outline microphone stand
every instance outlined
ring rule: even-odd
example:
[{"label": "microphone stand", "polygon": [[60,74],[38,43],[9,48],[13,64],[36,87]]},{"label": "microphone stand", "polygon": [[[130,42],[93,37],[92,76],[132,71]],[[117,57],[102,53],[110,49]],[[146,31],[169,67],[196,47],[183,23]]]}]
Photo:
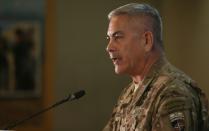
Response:
[{"label": "microphone stand", "polygon": [[86,91],[82,90],[80,91],[68,96],[68,97],[60,101],[59,101],[52,105],[46,108],[31,115],[30,116],[23,119],[10,124],[5,127],[4,130],[7,130],[12,129],[18,125],[22,124],[23,123],[28,120],[32,119],[32,118],[37,116],[55,107],[68,101],[72,101],[76,99],[78,99],[84,95],[86,93],[84,92]]}]

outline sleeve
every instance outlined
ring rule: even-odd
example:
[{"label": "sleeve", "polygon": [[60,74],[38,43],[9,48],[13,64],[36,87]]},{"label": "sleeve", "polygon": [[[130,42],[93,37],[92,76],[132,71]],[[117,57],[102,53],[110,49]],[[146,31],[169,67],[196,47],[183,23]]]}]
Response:
[{"label": "sleeve", "polygon": [[179,92],[172,91],[171,92],[167,92],[165,96],[162,97],[160,101],[158,106],[157,111],[153,118],[152,131],[197,131],[198,129],[198,109],[195,108],[199,106],[195,102],[194,98],[190,97],[191,96],[184,93],[186,92],[177,91]]}]

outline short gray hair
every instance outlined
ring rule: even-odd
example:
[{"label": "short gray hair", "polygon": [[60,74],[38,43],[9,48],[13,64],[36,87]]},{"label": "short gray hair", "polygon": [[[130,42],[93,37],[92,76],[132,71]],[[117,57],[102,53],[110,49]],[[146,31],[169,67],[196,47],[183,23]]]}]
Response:
[{"label": "short gray hair", "polygon": [[154,8],[147,4],[130,3],[130,4],[125,5],[117,8],[111,11],[108,15],[109,21],[112,17],[122,15],[134,16],[137,16],[142,15],[150,17],[152,20],[152,27],[154,38],[159,45],[163,48],[162,31],[162,22],[161,17],[158,11]]}]

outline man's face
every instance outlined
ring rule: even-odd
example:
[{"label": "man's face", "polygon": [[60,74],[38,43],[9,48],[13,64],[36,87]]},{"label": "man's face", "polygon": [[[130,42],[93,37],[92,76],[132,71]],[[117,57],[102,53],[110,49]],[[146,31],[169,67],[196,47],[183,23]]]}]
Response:
[{"label": "man's face", "polygon": [[107,33],[107,37],[109,40],[109,42],[106,49],[109,54],[109,55],[112,60],[115,67],[115,70],[116,74],[120,74],[137,75],[141,74],[144,67],[145,61],[145,41],[146,41],[143,34],[143,25],[139,23],[136,24],[136,21],[132,20],[129,19],[131,18],[125,15],[121,15],[119,16],[115,16],[111,18],[108,29]]}]

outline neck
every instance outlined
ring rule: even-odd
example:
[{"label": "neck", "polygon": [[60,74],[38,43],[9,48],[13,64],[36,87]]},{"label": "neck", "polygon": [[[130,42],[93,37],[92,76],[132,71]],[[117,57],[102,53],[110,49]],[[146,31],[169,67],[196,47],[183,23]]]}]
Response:
[{"label": "neck", "polygon": [[133,80],[135,84],[141,83],[146,76],[150,70],[153,64],[161,57],[162,57],[162,54],[158,52],[151,52],[149,56],[147,58],[144,63],[143,69],[142,69],[141,73],[133,75],[132,76],[132,80]]}]

